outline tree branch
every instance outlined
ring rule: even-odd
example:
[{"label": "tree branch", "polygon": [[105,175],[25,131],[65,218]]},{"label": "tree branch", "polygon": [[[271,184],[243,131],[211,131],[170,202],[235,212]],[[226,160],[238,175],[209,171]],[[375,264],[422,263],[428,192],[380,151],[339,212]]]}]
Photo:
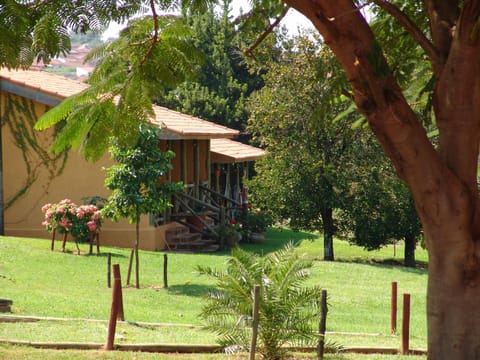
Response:
[{"label": "tree branch", "polygon": [[451,44],[453,37],[453,31],[457,23],[460,12],[459,0],[424,0],[426,10],[428,15],[430,28],[432,36],[432,41],[443,61],[446,61],[450,51]]},{"label": "tree branch", "polygon": [[373,3],[380,7],[398,21],[404,28],[415,40],[422,48],[430,59],[432,63],[432,66],[435,72],[438,76],[437,70],[441,68],[443,64],[445,59],[440,56],[434,46],[423,33],[409,17],[403,12],[398,8],[394,5],[386,0],[369,0]]},{"label": "tree branch", "polygon": [[277,18],[257,39],[254,44],[250,46],[247,50],[244,51],[244,54],[248,56],[254,57],[253,52],[263,41],[274,29],[281,21],[285,16],[289,10],[291,6],[285,6],[281,14]]},{"label": "tree branch", "polygon": [[139,67],[142,67],[143,65],[147,60],[153,51],[153,50],[155,46],[158,41],[159,29],[158,19],[158,15],[155,8],[155,0],[150,0],[150,8],[151,8],[154,25],[154,31],[153,35],[151,39],[151,43],[145,55],[139,65]]}]

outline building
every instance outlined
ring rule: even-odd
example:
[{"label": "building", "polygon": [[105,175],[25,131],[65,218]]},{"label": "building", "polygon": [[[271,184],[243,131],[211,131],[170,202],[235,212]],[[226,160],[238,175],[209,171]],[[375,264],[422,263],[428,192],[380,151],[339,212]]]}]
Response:
[{"label": "building", "polygon": [[[103,169],[112,163],[107,154],[95,163],[86,161],[74,150],[56,157],[47,151],[55,133],[53,128],[39,133],[32,128],[39,116],[68,97],[84,90],[89,85],[42,71],[9,71],[3,68],[0,72],[0,108],[3,121],[2,133],[4,197],[5,205],[5,235],[44,238],[51,237],[42,226],[43,215],[40,209],[45,203],[55,203],[67,197],[81,205],[84,198],[98,196],[107,198],[110,192],[103,186],[105,175]],[[232,189],[237,189],[237,196],[241,180],[239,175],[236,185],[231,180],[230,168],[249,168],[243,164],[265,156],[263,150],[234,141],[238,131],[158,106],[154,106],[155,117],[151,122],[161,127],[159,143],[162,148],[172,150],[177,154],[172,163],[174,168],[168,176],[173,181],[183,181],[186,185],[186,192],[174,197],[175,206],[168,213],[141,217],[141,239],[140,248],[147,250],[162,250],[170,247],[168,236],[180,229],[182,233],[201,230],[189,220],[200,219],[206,227],[224,220],[229,208],[238,204],[238,197],[234,198]],[[133,247],[135,227],[126,221],[115,223],[107,220],[102,227],[101,243],[121,247]],[[197,235],[184,235],[192,241],[201,238]]]}]

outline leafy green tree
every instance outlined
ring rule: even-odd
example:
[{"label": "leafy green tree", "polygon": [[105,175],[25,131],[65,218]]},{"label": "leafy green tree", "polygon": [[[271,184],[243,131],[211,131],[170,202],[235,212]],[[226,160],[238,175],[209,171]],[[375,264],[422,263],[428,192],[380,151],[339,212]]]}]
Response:
[{"label": "leafy green tree", "polygon": [[355,163],[349,168],[344,170],[349,180],[344,203],[338,215],[341,219],[341,234],[352,242],[369,250],[375,250],[389,243],[401,240],[405,241],[404,254],[404,266],[415,267],[415,248],[422,229],[410,193],[406,187],[396,176],[386,157],[381,151],[372,136],[368,136],[363,139],[364,144],[357,154]]},{"label": "leafy green tree", "polygon": [[[193,29],[192,39],[193,43],[204,55],[206,60],[202,63],[198,70],[198,77],[182,83],[166,92],[165,96],[155,99],[158,104],[214,122],[238,129],[245,129],[248,115],[246,107],[246,100],[252,91],[259,89],[263,86],[263,80],[258,71],[251,70],[243,55],[244,50],[252,39],[252,30],[246,31],[235,30],[241,25],[236,24],[230,13],[231,0],[223,0],[221,10],[217,7],[211,6],[203,13],[187,17],[189,26]],[[274,33],[257,51],[261,53],[262,62],[267,56],[274,57],[278,52],[278,48],[275,44],[277,37]]]},{"label": "leafy green tree", "polygon": [[98,0],[50,1],[23,1],[5,0],[0,6],[0,62],[1,66],[10,68],[27,67],[35,60],[42,60],[48,63],[50,59],[61,54],[65,55],[71,49],[70,37],[71,33],[85,33],[90,30],[99,32],[105,28],[111,20],[122,22],[142,10],[142,1],[132,0],[127,3],[119,3],[114,1]]},{"label": "leafy green tree", "polygon": [[102,210],[103,214],[116,220],[124,216],[130,223],[134,223],[136,231],[135,244],[135,257],[136,287],[139,288],[139,260],[138,251],[140,239],[139,227],[142,214],[160,214],[171,205],[170,201],[172,194],[182,190],[183,186],[178,183],[163,182],[160,180],[171,168],[170,160],[174,155],[171,151],[163,153],[158,146],[159,136],[158,128],[144,124],[140,126],[140,135],[134,148],[122,146],[115,140],[110,150],[113,159],[116,163],[107,169],[107,176],[105,180],[105,186],[112,191],[107,203]]},{"label": "leafy green tree", "polygon": [[249,349],[253,309],[253,292],[256,285],[260,286],[258,348],[264,359],[271,360],[284,359],[286,354],[284,345],[298,343],[313,343],[319,339],[314,330],[320,311],[318,306],[320,293],[320,287],[307,287],[303,284],[308,279],[309,271],[314,263],[299,254],[291,244],[280,250],[261,257],[238,248],[232,249],[232,256],[228,259],[225,270],[220,271],[209,267],[198,267],[200,274],[207,275],[217,280],[215,288],[210,293],[201,315],[207,324],[207,328],[218,335],[220,344],[224,346],[238,345]]},{"label": "leafy green tree", "polygon": [[[271,210],[285,220],[295,229],[317,230],[323,227],[324,239],[324,260],[334,260],[333,237],[336,226],[334,222],[334,210],[340,208],[346,192],[346,178],[342,169],[351,166],[354,146],[361,134],[361,129],[357,131],[351,128],[351,119],[348,114],[350,101],[340,96],[341,86],[344,80],[340,77],[331,80],[337,82],[338,86],[327,86],[326,81],[337,73],[337,66],[328,52],[306,37],[300,37],[291,52],[285,53],[281,63],[272,64],[269,71],[265,76],[266,86],[251,98],[251,117],[249,121],[249,129],[267,150],[269,155],[262,161],[256,163],[257,176],[250,182],[249,187],[255,202]],[[345,116],[336,116],[345,111]]]}]

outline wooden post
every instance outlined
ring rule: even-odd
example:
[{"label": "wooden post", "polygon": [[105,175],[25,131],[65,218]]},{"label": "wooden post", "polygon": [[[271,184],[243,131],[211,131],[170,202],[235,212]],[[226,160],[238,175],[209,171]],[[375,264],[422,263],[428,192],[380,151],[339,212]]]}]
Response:
[{"label": "wooden post", "polygon": [[404,355],[408,355],[409,351],[409,335],[410,313],[410,294],[403,294],[403,303],[402,326],[402,335],[401,354]]},{"label": "wooden post", "polygon": [[319,341],[317,350],[317,354],[318,360],[323,360],[324,356],[325,343],[326,323],[327,314],[328,310],[327,303],[327,290],[321,290],[320,304],[320,308],[321,312],[320,311],[319,332]]},{"label": "wooden post", "polygon": [[[206,161],[207,177],[208,188],[210,189],[214,188],[212,187],[211,168],[211,157],[210,144],[210,140],[208,140],[206,146],[207,146],[206,153]],[[207,203],[211,203],[210,199]]]},{"label": "wooden post", "polygon": [[130,255],[128,268],[127,273],[127,277],[126,284],[129,285],[130,285],[130,281],[132,268],[133,258],[135,249],[133,248],[132,247]]},{"label": "wooden post", "polygon": [[67,239],[68,233],[67,231],[66,233],[65,231],[64,236],[62,244],[62,252],[65,252],[65,247]]},{"label": "wooden post", "polygon": [[54,244],[56,233],[56,228],[54,228],[52,234],[51,250],[52,252],[54,249]]},{"label": "wooden post", "polygon": [[200,150],[199,148],[200,144],[198,140],[194,140],[193,142],[194,156],[194,196],[197,200],[198,199],[200,198],[199,194],[200,176]]},{"label": "wooden post", "polygon": [[107,287],[110,288],[111,288],[111,253],[108,253],[107,256]]},{"label": "wooden post", "polygon": [[252,336],[250,348],[250,355],[249,360],[255,360],[256,346],[258,332],[259,318],[260,292],[260,286],[255,284],[254,289],[253,309],[252,332]]},{"label": "wooden post", "polygon": [[118,264],[114,264],[113,267],[114,277],[114,281],[112,293],[112,300],[111,309],[108,328],[107,338],[106,343],[104,347],[105,350],[113,350],[114,345],[114,341],[117,319],[118,318],[121,306],[121,280],[119,275],[120,273]]},{"label": "wooden post", "polygon": [[95,237],[96,240],[97,254],[101,253],[100,252],[100,245],[99,232],[96,232]]},{"label": "wooden post", "polygon": [[125,321],[124,320],[123,297],[121,281],[120,266],[116,263],[113,267],[113,274],[114,282],[118,282],[119,289],[118,290],[119,293],[118,306],[117,320]]},{"label": "wooden post", "polygon": [[164,287],[167,288],[168,288],[168,258],[167,254],[164,254],[164,260],[163,273]]},{"label": "wooden post", "polygon": [[391,285],[391,335],[396,335],[397,325],[397,282],[392,282]]}]

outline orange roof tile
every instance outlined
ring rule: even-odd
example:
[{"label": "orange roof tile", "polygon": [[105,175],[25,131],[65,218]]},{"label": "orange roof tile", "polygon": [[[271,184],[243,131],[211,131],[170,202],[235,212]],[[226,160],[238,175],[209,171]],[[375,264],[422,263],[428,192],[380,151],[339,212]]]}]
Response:
[{"label": "orange roof tile", "polygon": [[[194,139],[225,138],[232,138],[238,135],[239,131],[188,115],[159,106],[154,105],[153,107],[156,117],[151,122],[162,127],[161,138],[168,139],[183,139],[187,138]],[[60,101],[68,97],[78,93],[88,88],[87,84],[43,71],[22,70],[14,71],[10,71],[6,69],[0,69],[0,80],[9,82],[21,87],[54,97]],[[0,81],[0,89],[6,88]],[[40,99],[35,98],[34,100],[41,101]]]},{"label": "orange roof tile", "polygon": [[230,163],[250,161],[256,160],[261,158],[265,156],[266,152],[262,149],[252,146],[244,144],[239,142],[223,138],[225,139],[212,139],[210,148],[211,154],[211,159],[212,163]]},{"label": "orange roof tile", "polygon": [[36,71],[28,70],[24,71],[20,70],[17,71],[0,68],[0,78],[7,80],[21,86],[57,97],[58,99],[62,100],[68,97],[76,94],[88,88],[87,84],[43,71]]}]

